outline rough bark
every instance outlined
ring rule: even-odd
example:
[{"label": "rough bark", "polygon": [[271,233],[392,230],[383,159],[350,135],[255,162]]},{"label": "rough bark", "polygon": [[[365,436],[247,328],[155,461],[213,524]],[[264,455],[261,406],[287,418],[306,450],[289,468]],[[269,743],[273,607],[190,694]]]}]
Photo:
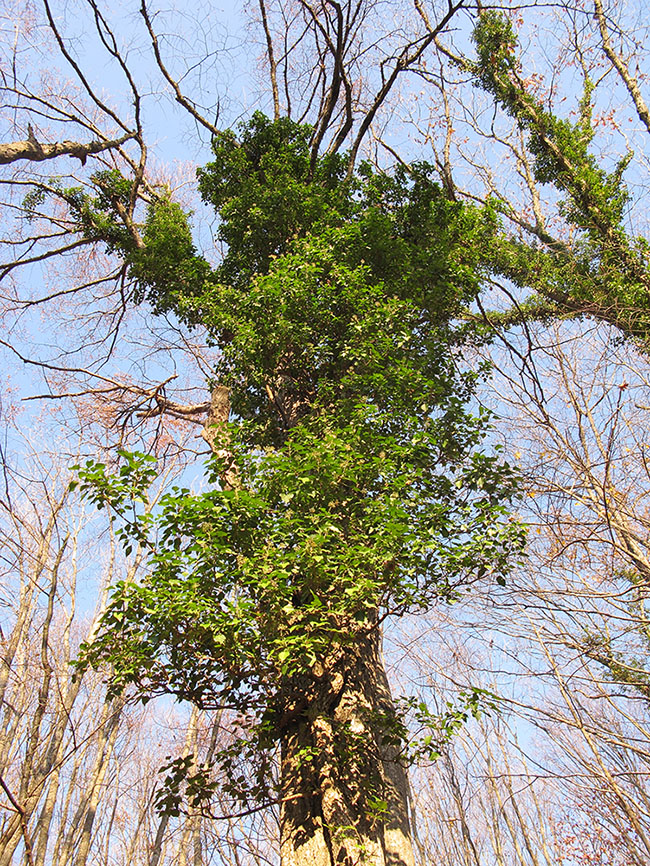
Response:
[{"label": "rough bark", "polygon": [[85,164],[88,156],[119,147],[135,135],[130,133],[117,139],[96,141],[84,143],[68,140],[52,143],[43,143],[38,141],[30,126],[28,138],[20,141],[0,143],[0,164],[9,164],[21,160],[40,162],[64,155],[75,157]]},{"label": "rough bark", "polygon": [[230,412],[230,389],[224,386],[215,385],[211,392],[211,398],[207,416],[202,433],[202,437],[209,445],[213,453],[222,463],[222,468],[220,477],[222,488],[227,491],[238,487],[238,472],[234,456],[229,447],[229,440],[227,424]]},{"label": "rough bark", "polygon": [[319,677],[316,670],[312,683],[294,683],[293,696],[287,700],[281,742],[281,864],[287,866],[415,866],[408,808],[408,781],[396,741],[395,712],[381,656],[379,635],[377,628],[355,634],[355,640],[338,651],[335,659]]}]

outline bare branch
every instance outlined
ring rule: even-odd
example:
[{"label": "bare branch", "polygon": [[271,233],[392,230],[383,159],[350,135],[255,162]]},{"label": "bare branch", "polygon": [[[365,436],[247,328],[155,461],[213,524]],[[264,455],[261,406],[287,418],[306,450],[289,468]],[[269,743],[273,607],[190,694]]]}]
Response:
[{"label": "bare branch", "polygon": [[26,160],[38,162],[54,158],[63,155],[67,155],[78,158],[83,166],[88,156],[118,147],[134,137],[136,133],[129,133],[117,139],[84,143],[68,140],[48,144],[39,142],[30,126],[28,139],[20,141],[0,143],[0,164],[6,165],[21,160]]},{"label": "bare branch", "polygon": [[594,0],[595,17],[599,26],[604,52],[618,73],[633,101],[638,115],[650,133],[650,111],[642,95],[637,81],[631,74],[619,55],[613,50],[601,0]]},{"label": "bare branch", "polygon": [[280,108],[279,91],[277,77],[277,65],[274,54],[273,42],[269,26],[266,8],[265,0],[258,0],[267,46],[267,50],[269,66],[269,73],[271,82],[274,110],[274,119],[278,120],[280,116]]},{"label": "bare branch", "polygon": [[210,132],[212,136],[218,136],[220,132],[218,128],[201,114],[197,109],[195,104],[183,94],[178,83],[169,72],[162,59],[158,39],[153,27],[146,4],[145,0],[142,0],[140,11],[150,36],[155,58],[158,66],[165,79],[169,83],[173,90],[177,102],[190,113],[193,118],[202,126]]},{"label": "bare branch", "polygon": [[0,774],[0,785],[10,801],[13,807],[20,817],[21,830],[23,837],[26,859],[29,866],[34,866],[33,852],[33,848],[28,830],[25,810],[15,798]]}]

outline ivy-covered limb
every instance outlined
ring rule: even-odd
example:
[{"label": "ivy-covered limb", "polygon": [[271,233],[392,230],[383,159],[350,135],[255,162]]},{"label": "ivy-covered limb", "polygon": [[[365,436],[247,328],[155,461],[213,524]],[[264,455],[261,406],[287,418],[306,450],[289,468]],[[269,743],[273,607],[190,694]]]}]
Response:
[{"label": "ivy-covered limb", "polygon": [[562,211],[567,221],[577,232],[577,239],[568,245],[549,237],[541,226],[537,226],[538,243],[531,245],[500,235],[494,246],[493,269],[523,288],[531,288],[539,294],[538,311],[547,317],[557,310],[563,315],[587,315],[614,324],[624,335],[646,341],[650,331],[650,288],[649,251],[647,239],[630,235],[624,222],[629,197],[623,176],[633,154],[625,153],[611,172],[605,170],[590,149],[594,133],[592,118],[593,83],[587,78],[576,122],[556,116],[529,90],[521,74],[517,53],[517,41],[512,25],[501,12],[487,11],[481,14],[473,35],[478,61],[466,63],[480,86],[492,94],[498,104],[516,120],[522,130],[528,134],[528,147],[532,156],[535,180],[552,185],[563,196]]},{"label": "ivy-covered limb", "polygon": [[[83,649],[83,664],[106,665],[114,692],[128,687],[144,699],[160,693],[233,712],[239,732],[235,746],[218,754],[230,794],[244,804],[279,796],[284,851],[322,839],[334,862],[348,862],[361,838],[366,849],[400,843],[407,864],[409,824],[402,747],[392,734],[403,727],[389,691],[380,655],[380,626],[386,618],[454,601],[477,580],[501,583],[523,544],[523,528],[509,516],[508,505],[518,486],[517,474],[495,449],[487,449],[488,413],[469,410],[478,375],[463,367],[462,351],[484,337],[463,315],[480,290],[497,224],[493,212],[449,201],[435,185],[425,164],[384,176],[364,165],[352,179],[344,179],[341,160],[326,157],[311,165],[308,128],[256,115],[236,133],[226,132],[215,142],[215,160],[199,172],[202,195],[216,207],[227,251],[221,265],[211,269],[193,246],[186,216],[167,199],[150,207],[142,248],[124,247],[125,262],[138,282],[136,298],[204,328],[222,353],[214,378],[230,389],[232,412],[225,439],[238,484],[220,484],[224,461],[214,456],[211,490],[200,494],[175,489],[162,499],[154,519],[124,514],[126,533],[148,538],[150,571],[143,582],[117,585],[98,636]],[[121,509],[123,485],[88,466],[83,481],[98,477],[98,496]],[[279,750],[279,790],[273,791],[272,759]],[[251,756],[248,772],[233,771],[243,754]]]},{"label": "ivy-covered limb", "polygon": [[76,218],[79,232],[90,240],[101,242],[105,244],[109,252],[132,253],[138,247],[129,215],[134,188],[134,182],[115,169],[99,171],[93,175],[92,179],[96,194],[91,196],[83,187],[57,188],[57,195],[67,202],[72,215]]}]

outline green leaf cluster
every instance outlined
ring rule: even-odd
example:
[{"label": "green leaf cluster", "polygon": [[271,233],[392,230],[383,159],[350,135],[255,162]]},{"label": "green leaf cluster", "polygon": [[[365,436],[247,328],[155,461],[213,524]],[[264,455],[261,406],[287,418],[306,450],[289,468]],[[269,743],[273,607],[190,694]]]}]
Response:
[{"label": "green leaf cluster", "polygon": [[412,762],[424,758],[435,761],[442,755],[446,747],[453,738],[467,723],[472,718],[477,719],[485,715],[489,715],[498,708],[498,696],[483,688],[473,686],[460,691],[455,700],[446,700],[444,712],[434,714],[425,702],[414,698],[404,699],[405,715],[411,715],[421,731],[425,732],[420,737],[409,743],[408,756]]}]

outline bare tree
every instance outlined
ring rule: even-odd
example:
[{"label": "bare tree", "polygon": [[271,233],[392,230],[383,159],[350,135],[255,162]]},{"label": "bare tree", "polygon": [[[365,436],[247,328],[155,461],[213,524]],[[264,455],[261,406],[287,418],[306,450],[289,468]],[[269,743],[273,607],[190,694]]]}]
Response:
[{"label": "bare tree", "polygon": [[0,530],[2,541],[2,633],[0,775],[2,789],[0,823],[0,862],[10,865],[18,860],[29,866],[126,862],[150,866],[215,863],[259,864],[272,862],[277,824],[252,816],[247,822],[218,812],[222,796],[217,792],[213,813],[183,805],[175,815],[158,811],[156,804],[164,783],[159,769],[171,759],[188,758],[197,767],[229,734],[227,719],[185,707],[137,706],[126,695],[108,699],[103,675],[92,672],[78,673],[72,665],[80,642],[91,638],[103,609],[109,585],[119,579],[136,580],[144,561],[137,551],[125,561],[112,524],[84,510],[68,486],[70,471],[60,467],[41,444],[38,454],[26,455],[19,472],[7,468],[7,499],[1,503]]}]

